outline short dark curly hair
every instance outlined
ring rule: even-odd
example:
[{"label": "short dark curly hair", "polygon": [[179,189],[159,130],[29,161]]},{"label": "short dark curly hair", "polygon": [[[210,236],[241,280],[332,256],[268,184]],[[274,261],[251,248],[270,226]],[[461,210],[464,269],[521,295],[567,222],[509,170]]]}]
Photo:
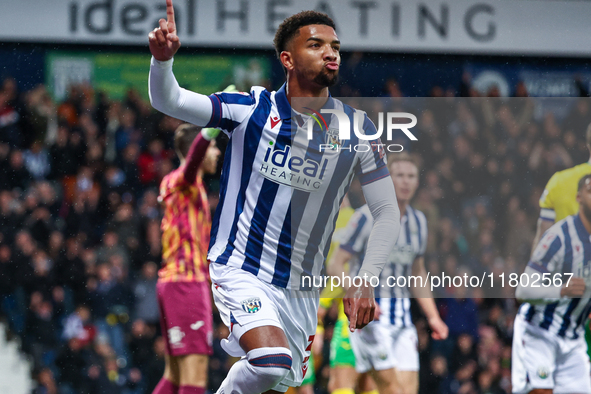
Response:
[{"label": "short dark curly hair", "polygon": [[303,11],[286,18],[280,25],[277,30],[273,41],[276,51],[277,58],[280,58],[281,52],[285,51],[288,44],[296,35],[301,27],[317,24],[322,25],[326,25],[336,30],[334,21],[326,14],[316,11],[308,10],[310,11]]},{"label": "short dark curly hair", "polygon": [[202,128],[191,124],[182,124],[175,130],[174,137],[174,147],[177,154],[180,158],[185,159],[189,151],[193,141],[197,136],[200,132]]}]

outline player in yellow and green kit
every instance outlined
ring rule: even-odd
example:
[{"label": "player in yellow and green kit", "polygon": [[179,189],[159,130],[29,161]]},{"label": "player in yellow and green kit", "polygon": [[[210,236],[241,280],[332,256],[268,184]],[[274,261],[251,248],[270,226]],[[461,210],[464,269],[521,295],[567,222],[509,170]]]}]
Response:
[{"label": "player in yellow and green kit", "polygon": [[[338,304],[338,317],[334,329],[330,345],[330,372],[328,388],[329,393],[334,394],[354,394],[358,376],[358,374],[355,370],[355,357],[349,341],[349,322],[347,317],[344,312],[344,308],[342,298],[345,293],[342,288],[332,289],[328,287],[321,293],[318,314],[319,325],[323,320],[327,312],[336,301]],[[341,239],[342,231],[346,226],[355,210],[347,204],[342,206],[339,215],[336,225],[336,230],[326,262],[330,263],[333,251],[338,249]],[[371,388],[371,382],[366,383],[361,382],[360,386],[364,394],[368,394],[372,392],[363,388]]]},{"label": "player in yellow and green kit", "polygon": [[331,368],[340,367],[355,367],[355,359],[349,340],[349,324],[348,319],[344,312],[344,307],[342,301],[342,296],[343,292],[342,291],[339,298],[322,298],[319,306],[328,309],[332,302],[338,302],[338,317],[335,326],[331,342],[330,361]]},{"label": "player in yellow and green kit", "polygon": [[[348,328],[348,320],[343,310],[342,298],[334,299],[333,296],[343,297],[344,292],[340,292],[332,294],[323,292],[321,295],[318,316],[318,325],[308,364],[309,367],[301,386],[294,389],[290,389],[291,393],[304,394],[309,394],[314,393],[313,386],[316,380],[315,369],[315,361],[314,354],[320,354],[322,346],[318,346],[318,341],[324,337],[324,327],[323,322],[326,312],[331,306],[334,300],[340,302],[339,314],[339,318],[334,331],[336,334],[338,328],[342,326],[347,332]],[[347,196],[345,196],[340,209],[333,236],[330,249],[326,261],[329,262],[332,254],[339,246],[339,234],[349,221],[354,211],[350,204]],[[333,369],[333,345],[335,337],[333,333],[333,338],[331,342],[331,348],[330,365]],[[354,357],[347,338],[347,344],[352,362],[352,370],[354,373]],[[329,381],[329,392],[332,392]],[[344,318],[344,323],[341,322]]]},{"label": "player in yellow and green kit", "polygon": [[355,357],[349,339],[349,322],[347,317],[344,312],[342,298],[344,290],[337,288],[331,292],[328,287],[321,295],[318,316],[319,321],[322,321],[326,313],[332,306],[335,302],[338,303],[338,317],[336,321],[330,346],[330,373],[328,387],[329,394],[354,394],[356,385],[362,394],[377,394],[375,384],[367,374],[358,374],[355,369]]}]

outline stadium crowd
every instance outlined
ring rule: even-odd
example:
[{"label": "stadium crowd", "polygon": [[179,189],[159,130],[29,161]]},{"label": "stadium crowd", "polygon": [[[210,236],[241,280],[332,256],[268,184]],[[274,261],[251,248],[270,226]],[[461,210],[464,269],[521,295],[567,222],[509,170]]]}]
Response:
[{"label": "stadium crowd", "polygon": [[[55,103],[43,86],[21,93],[14,79],[5,78],[0,90],[0,313],[34,362],[38,393],[150,393],[162,375],[164,347],[160,332],[155,287],[161,254],[158,185],[163,176],[177,166],[172,143],[173,132],[181,122],[153,111],[148,102],[132,89],[118,102],[86,85],[71,86],[67,100]],[[584,132],[591,119],[591,102],[587,99],[573,100],[567,116],[541,111],[528,96],[524,84],[518,84],[513,91],[518,101],[475,99],[449,100],[446,106],[434,106],[420,114],[416,143],[404,142],[406,149],[422,160],[420,187],[412,205],[426,213],[430,232],[426,261],[429,272],[520,272],[528,260],[538,215],[538,201],[546,182],[554,172],[585,161],[590,157],[584,143]],[[417,309],[414,314],[420,339],[420,393],[510,393],[511,342],[513,321],[518,305],[509,289],[498,298],[471,289],[446,287],[436,292],[438,308],[451,332],[446,341],[433,341]],[[215,312],[214,354],[210,360],[209,387],[214,392],[224,378],[233,360],[218,345],[228,332]],[[317,393],[325,393],[328,376],[328,347],[337,310],[331,310],[324,327],[324,357],[317,361]],[[432,97],[498,97],[498,91],[476,92],[467,74],[458,89],[434,86]],[[403,97],[393,78],[385,83],[384,96]],[[217,203],[217,177],[208,178],[212,210]],[[355,90],[345,78],[334,94],[355,95]]]}]

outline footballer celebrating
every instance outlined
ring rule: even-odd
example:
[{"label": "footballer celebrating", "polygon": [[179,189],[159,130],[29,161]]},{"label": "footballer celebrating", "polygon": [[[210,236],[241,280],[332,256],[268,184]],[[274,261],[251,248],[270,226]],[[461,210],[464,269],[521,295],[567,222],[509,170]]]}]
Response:
[{"label": "footballer celebrating", "polygon": [[[291,386],[299,387],[305,375],[316,328],[319,289],[305,287],[302,279],[321,275],[339,207],[355,174],[359,176],[367,203],[374,219],[368,250],[359,274],[366,279],[359,287],[351,287],[343,300],[352,328],[362,328],[374,319],[375,303],[371,279],[379,276],[399,232],[399,213],[384,154],[371,148],[372,142],[354,136],[343,144],[364,144],[370,149],[320,151],[319,142],[323,136],[305,142],[304,157],[291,155],[293,130],[302,125],[291,118],[306,122],[311,118],[301,114],[304,108],[292,108],[292,99],[298,97],[315,99],[317,109],[327,106],[347,113],[352,124],[355,110],[330,97],[328,87],[336,83],[340,62],[340,45],[333,22],[327,15],[313,11],[304,11],[288,18],[278,27],[274,42],[278,57],[286,73],[287,81],[277,92],[254,86],[248,93],[218,93],[208,96],[180,89],[172,71],[173,57],[181,45],[176,30],[172,0],[167,0],[167,18],[148,36],[152,57],[148,89],[153,107],[168,115],[199,126],[219,128],[231,138],[224,158],[220,189],[220,200],[213,219],[208,257],[214,300],[224,322],[230,329],[230,335],[222,344],[227,353],[243,357],[232,366],[218,393],[261,393],[269,391],[284,392]],[[295,187],[271,175],[269,159],[280,156],[286,160],[272,162],[290,178],[291,170],[307,183],[315,176],[304,173],[301,163],[309,163],[313,167],[323,163],[321,175],[314,177],[314,189]],[[375,125],[361,112],[364,134],[376,135]],[[333,115],[326,120],[333,128],[338,128],[338,119]]]}]

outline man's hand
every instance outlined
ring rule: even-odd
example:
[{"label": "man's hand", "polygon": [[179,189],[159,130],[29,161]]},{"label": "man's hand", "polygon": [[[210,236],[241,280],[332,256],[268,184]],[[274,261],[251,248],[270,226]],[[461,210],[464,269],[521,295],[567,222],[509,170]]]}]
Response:
[{"label": "man's hand", "polygon": [[428,324],[432,331],[431,337],[435,340],[445,340],[448,336],[449,331],[448,327],[439,316],[428,320]]},{"label": "man's hand", "polygon": [[159,21],[160,27],[155,29],[149,33],[149,47],[152,54],[157,61],[166,61],[172,59],[180,47],[180,41],[176,33],[176,27],[172,0],[166,0],[167,20],[161,19]]},{"label": "man's hand", "polygon": [[560,295],[568,297],[579,297],[583,296],[586,287],[584,279],[579,277],[572,277],[569,283],[568,287],[564,286],[561,290]]},{"label": "man's hand", "polygon": [[361,287],[355,287],[353,286],[348,289],[343,299],[344,311],[349,320],[349,328],[351,332],[364,327],[370,322],[374,320],[375,314],[375,304],[374,289],[365,280]]}]

